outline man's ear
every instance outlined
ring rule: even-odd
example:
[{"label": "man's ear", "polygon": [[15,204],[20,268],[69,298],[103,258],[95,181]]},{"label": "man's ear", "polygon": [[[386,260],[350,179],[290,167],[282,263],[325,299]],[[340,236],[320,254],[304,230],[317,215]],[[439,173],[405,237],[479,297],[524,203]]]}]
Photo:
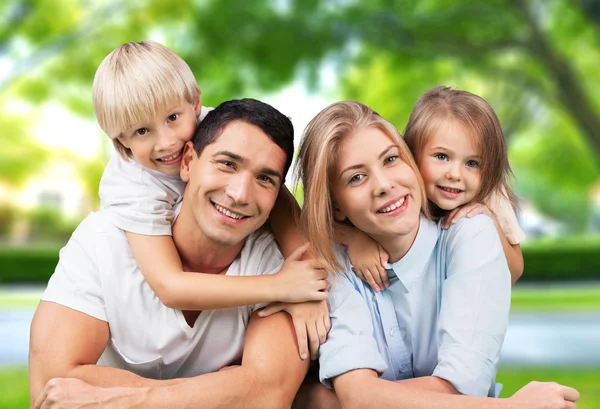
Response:
[{"label": "man's ear", "polygon": [[190,174],[191,170],[190,171],[191,164],[194,160],[198,158],[192,142],[188,141],[184,146],[184,150],[182,156],[180,171],[180,177],[184,182],[188,182],[190,178]]},{"label": "man's ear", "polygon": [[346,220],[346,215],[342,211],[337,204],[338,203],[333,202],[333,211],[334,219],[339,222],[344,222],[342,221]]}]

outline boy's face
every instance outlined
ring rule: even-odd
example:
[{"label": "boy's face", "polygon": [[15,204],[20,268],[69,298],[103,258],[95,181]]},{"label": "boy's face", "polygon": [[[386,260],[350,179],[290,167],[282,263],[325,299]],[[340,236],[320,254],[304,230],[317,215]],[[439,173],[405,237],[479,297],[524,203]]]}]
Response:
[{"label": "boy's face", "polygon": [[179,101],[167,106],[154,117],[145,123],[137,124],[131,128],[124,131],[118,141],[131,150],[134,160],[141,165],[168,175],[179,175],[182,154],[185,143],[191,140],[194,134],[197,122],[197,118],[200,113],[201,107],[200,101],[196,105],[183,101]]}]

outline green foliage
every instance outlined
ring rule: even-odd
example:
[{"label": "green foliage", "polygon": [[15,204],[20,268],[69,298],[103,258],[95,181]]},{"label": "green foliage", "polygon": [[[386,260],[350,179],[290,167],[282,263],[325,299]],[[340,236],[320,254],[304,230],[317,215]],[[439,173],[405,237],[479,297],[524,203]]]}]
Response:
[{"label": "green foliage", "polygon": [[26,367],[16,367],[2,367],[0,370],[0,406],[4,409],[20,409],[29,407],[29,391],[28,372]]},{"label": "green foliage", "polygon": [[32,209],[27,216],[29,224],[29,236],[35,240],[48,241],[53,241],[66,242],[77,226],[78,221],[66,220],[59,211],[53,208],[45,207]]},{"label": "green foliage", "polygon": [[46,284],[53,273],[58,262],[59,250],[57,246],[47,245],[49,246],[2,246],[0,249],[0,283],[31,283]]}]

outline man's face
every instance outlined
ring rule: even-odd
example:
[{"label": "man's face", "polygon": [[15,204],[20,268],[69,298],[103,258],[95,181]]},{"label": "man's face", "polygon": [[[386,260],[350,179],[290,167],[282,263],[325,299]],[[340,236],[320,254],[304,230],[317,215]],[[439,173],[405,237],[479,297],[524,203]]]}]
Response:
[{"label": "man's face", "polygon": [[282,183],[286,157],[285,152],[270,139],[260,128],[242,121],[233,121],[225,126],[220,136],[197,157],[192,146],[185,154],[181,174],[182,179],[188,183],[183,197],[192,212],[199,229],[206,238],[216,244],[231,246],[238,244],[265,223],[278,195]]}]

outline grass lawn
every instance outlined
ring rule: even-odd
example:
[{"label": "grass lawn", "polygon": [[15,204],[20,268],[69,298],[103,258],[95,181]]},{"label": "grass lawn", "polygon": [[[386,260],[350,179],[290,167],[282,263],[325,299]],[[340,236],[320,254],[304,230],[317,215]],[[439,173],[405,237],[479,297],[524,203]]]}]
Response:
[{"label": "grass lawn", "polygon": [[[573,368],[503,368],[498,372],[497,381],[504,384],[501,397],[507,397],[532,380],[545,381],[554,381],[574,387],[580,391],[581,399],[577,405],[578,409],[600,409],[600,368],[577,369]],[[27,369],[20,367],[14,367],[4,368],[0,367],[0,409],[20,409],[28,407],[28,386]]]}]

